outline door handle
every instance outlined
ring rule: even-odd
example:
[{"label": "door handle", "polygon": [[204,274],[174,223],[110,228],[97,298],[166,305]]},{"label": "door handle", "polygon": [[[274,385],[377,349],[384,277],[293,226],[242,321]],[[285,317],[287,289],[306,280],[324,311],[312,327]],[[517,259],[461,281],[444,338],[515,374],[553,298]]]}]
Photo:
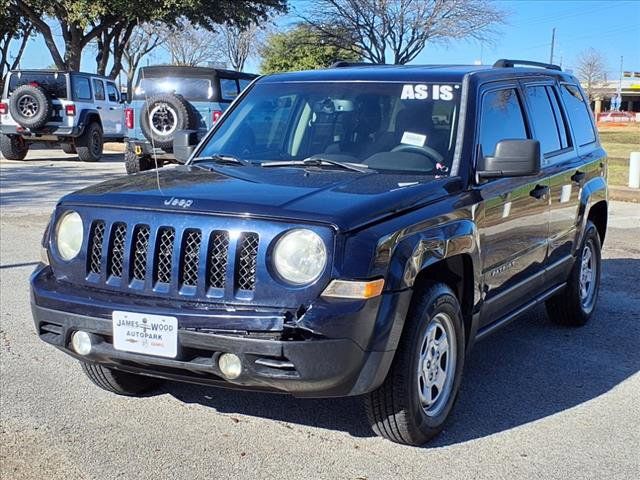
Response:
[{"label": "door handle", "polygon": [[112,110],[116,110],[116,107],[109,107],[109,110],[114,111]]},{"label": "door handle", "polygon": [[102,107],[100,106],[96,106],[97,109],[102,109]]},{"label": "door handle", "polygon": [[531,189],[530,196],[531,196],[537,199],[542,199],[546,198],[546,197],[549,192],[549,186],[545,185],[536,185],[536,186],[532,191]]},{"label": "door handle", "polygon": [[571,177],[572,181],[581,185],[586,177],[586,173],[578,170]]}]

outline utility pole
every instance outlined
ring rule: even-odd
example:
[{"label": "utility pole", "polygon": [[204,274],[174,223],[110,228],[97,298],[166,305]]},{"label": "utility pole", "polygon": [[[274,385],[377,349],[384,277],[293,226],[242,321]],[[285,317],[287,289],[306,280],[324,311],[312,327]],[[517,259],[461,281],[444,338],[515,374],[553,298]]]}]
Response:
[{"label": "utility pole", "polygon": [[550,59],[549,63],[552,64],[553,64],[554,53],[555,39],[555,35],[556,29],[555,26],[552,30],[551,44]]}]

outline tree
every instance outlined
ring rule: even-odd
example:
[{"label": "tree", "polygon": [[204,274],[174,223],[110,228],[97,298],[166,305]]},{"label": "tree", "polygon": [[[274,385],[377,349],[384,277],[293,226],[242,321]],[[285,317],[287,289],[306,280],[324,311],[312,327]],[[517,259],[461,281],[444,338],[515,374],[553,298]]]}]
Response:
[{"label": "tree", "polygon": [[242,27],[235,25],[222,25],[218,28],[222,47],[222,52],[230,67],[234,70],[242,71],[247,60],[259,51],[262,42],[266,32],[265,28],[252,23],[247,27]]},{"label": "tree", "polygon": [[186,20],[181,20],[176,27],[165,27],[163,35],[165,48],[171,57],[171,63],[175,65],[192,66],[198,66],[208,62],[219,63],[223,61],[223,53],[216,33],[197,26]]},{"label": "tree", "polygon": [[[4,82],[4,78],[8,71],[18,67],[27,44],[34,30],[32,23],[25,17],[7,8],[0,7],[0,88]],[[10,54],[10,48],[14,40],[19,40],[18,48],[13,57],[13,61],[11,61]]]},{"label": "tree", "polygon": [[[42,35],[56,65],[60,69],[79,70],[83,51],[90,42],[96,42],[98,49],[97,61],[99,70],[105,70],[112,51],[114,56],[112,69],[110,74],[113,78],[119,73],[121,66],[120,52],[129,40],[135,25],[152,21],[160,21],[175,25],[181,18],[186,18],[197,24],[209,29],[217,23],[227,22],[242,25],[266,19],[273,10],[280,11],[286,10],[285,0],[183,0],[179,2],[171,0],[9,0],[9,9],[13,12],[28,18]],[[52,29],[49,23],[53,23],[61,32],[64,42],[64,50],[60,51],[54,40]]]},{"label": "tree", "polygon": [[162,34],[159,26],[154,24],[143,24],[135,28],[129,40],[122,50],[122,57],[124,61],[123,69],[127,77],[127,89],[128,95],[131,95],[135,73],[142,59],[163,43],[165,39]]},{"label": "tree", "polygon": [[593,100],[594,92],[594,84],[605,79],[606,71],[606,61],[604,56],[600,51],[590,48],[581,52],[578,56],[575,69],[577,77],[581,81],[590,102]]},{"label": "tree", "polygon": [[387,52],[391,52],[393,64],[406,64],[415,58],[429,42],[446,43],[455,39],[474,39],[480,41],[489,41],[494,33],[493,27],[502,22],[505,15],[496,5],[488,0],[316,0],[309,12],[300,15],[307,24],[322,35],[327,43],[341,48],[348,49],[374,64],[387,64]]},{"label": "tree", "polygon": [[360,61],[360,55],[351,48],[344,48],[329,44],[325,44],[323,36],[306,25],[299,25],[288,32],[272,34],[268,37],[264,46],[261,51],[262,61],[260,69],[262,73],[270,73],[297,70],[306,70],[327,67],[337,60]]}]

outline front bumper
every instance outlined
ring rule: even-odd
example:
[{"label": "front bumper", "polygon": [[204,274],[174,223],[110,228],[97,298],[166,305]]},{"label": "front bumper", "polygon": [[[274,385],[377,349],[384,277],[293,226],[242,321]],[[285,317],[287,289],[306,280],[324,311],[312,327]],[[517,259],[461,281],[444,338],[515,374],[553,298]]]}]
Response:
[{"label": "front bumper", "polygon": [[[217,325],[221,313],[208,309],[209,315],[198,314],[200,328],[193,328],[194,320],[178,306],[172,310],[144,307],[134,301],[124,307],[115,299],[111,302],[98,301],[99,295],[90,296],[91,307],[67,296],[54,301],[61,293],[53,289],[45,269],[36,270],[31,280],[32,310],[36,331],[42,340],[83,361],[97,363],[116,369],[154,377],[226,387],[289,393],[299,397],[329,397],[359,395],[376,389],[385,378],[395,352],[393,348],[367,349],[362,347],[364,332],[348,334],[343,330],[336,339],[311,332],[301,317],[299,324],[304,328],[287,328],[285,313],[244,310],[234,315],[234,324],[240,327],[244,324],[255,326],[262,325],[261,331],[228,330],[224,331],[201,327],[206,324]],[[178,356],[173,359],[115,350],[112,343],[112,323],[109,312],[120,309],[178,316]],[[390,311],[380,307],[380,303],[375,303],[374,308],[348,309],[348,313],[327,318],[332,310],[319,308],[312,323],[324,322],[338,329],[337,322],[346,322],[355,325],[368,324],[370,339],[379,325],[379,315],[387,315]],[[225,379],[218,366],[218,357],[224,353],[234,353],[241,358],[243,369],[241,376],[233,380]],[[97,341],[88,356],[79,356],[70,347],[72,333],[79,330],[91,333]],[[390,327],[380,334],[386,338],[394,334]],[[378,338],[375,345],[389,345]]]}]

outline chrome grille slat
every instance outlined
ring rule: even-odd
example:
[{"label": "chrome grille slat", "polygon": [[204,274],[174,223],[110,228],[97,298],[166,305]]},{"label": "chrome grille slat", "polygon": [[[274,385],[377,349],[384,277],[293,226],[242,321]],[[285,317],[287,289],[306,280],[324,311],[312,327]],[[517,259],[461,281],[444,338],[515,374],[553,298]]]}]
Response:
[{"label": "chrome grille slat", "polygon": [[256,267],[259,239],[257,233],[242,233],[239,240],[237,265],[236,274],[236,288],[239,290],[248,290],[250,291],[255,289],[256,275]]},{"label": "chrome grille slat", "polygon": [[133,248],[132,259],[133,264],[132,267],[132,278],[138,280],[144,280],[147,272],[147,258],[150,236],[150,228],[146,225],[140,225],[136,227],[134,235],[135,241]]},{"label": "chrome grille slat", "polygon": [[156,267],[155,278],[157,282],[164,283],[171,283],[171,274],[173,254],[173,250],[175,238],[175,230],[170,227],[164,227],[160,229],[158,240],[158,244],[156,252]]},{"label": "chrome grille slat", "polygon": [[219,289],[224,289],[226,281],[227,266],[228,262],[229,234],[225,231],[214,231],[211,236],[210,245],[208,277],[208,283],[209,287]]},{"label": "chrome grille slat", "polygon": [[198,230],[185,230],[183,237],[183,243],[181,251],[182,262],[181,273],[181,284],[184,286],[197,286],[198,280],[198,271],[201,236],[201,232]]},{"label": "chrome grille slat", "polygon": [[92,239],[91,244],[91,248],[89,256],[89,273],[100,274],[102,270],[102,257],[105,227],[104,221],[98,220],[93,223],[91,237]]},{"label": "chrome grille slat", "polygon": [[121,222],[113,224],[111,240],[109,248],[109,268],[108,270],[111,276],[118,278],[122,277],[123,272],[127,226]]}]

